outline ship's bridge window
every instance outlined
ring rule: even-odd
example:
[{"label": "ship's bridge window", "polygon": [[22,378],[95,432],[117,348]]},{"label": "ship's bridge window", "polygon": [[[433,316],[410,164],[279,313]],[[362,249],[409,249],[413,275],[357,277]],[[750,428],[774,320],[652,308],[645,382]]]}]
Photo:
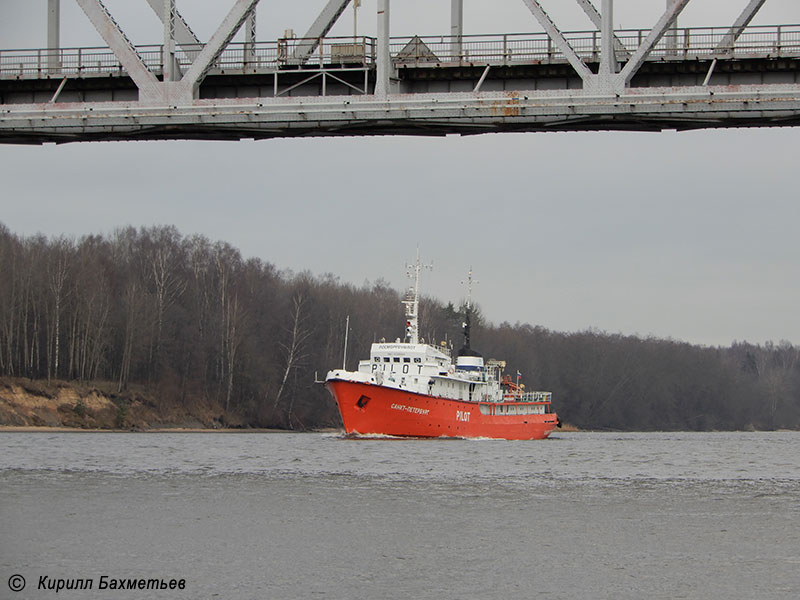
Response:
[{"label": "ship's bridge window", "polygon": [[404,357],[403,360],[404,363],[410,363],[411,361],[410,357]]},{"label": "ship's bridge window", "polygon": [[390,362],[390,358],[389,357],[385,357],[384,356],[383,361],[387,363]]},{"label": "ship's bridge window", "polygon": [[394,362],[400,362],[400,357],[394,357]]}]

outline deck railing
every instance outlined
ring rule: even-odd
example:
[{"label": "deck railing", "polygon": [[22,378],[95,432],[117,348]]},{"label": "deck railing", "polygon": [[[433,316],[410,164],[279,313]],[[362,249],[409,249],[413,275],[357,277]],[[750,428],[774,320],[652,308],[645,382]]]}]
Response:
[{"label": "deck railing", "polygon": [[[332,67],[341,66],[366,68],[375,63],[375,39],[367,37],[350,37],[341,38],[332,37],[310,40],[295,38],[249,44],[245,42],[230,43],[213,64],[210,73],[269,73],[279,69]],[[84,48],[41,49],[21,50],[0,50],[0,78],[48,78],[70,76],[99,76],[125,74],[124,69],[111,50],[105,47]],[[163,73],[163,47],[159,45],[136,46],[137,52],[146,66],[157,75]],[[203,48],[202,44],[183,44],[176,47],[176,57],[180,71],[186,71]]]},{"label": "deck railing", "polygon": [[[450,36],[397,37],[390,40],[390,49],[394,62],[398,67],[419,66],[449,66],[469,64],[496,65],[562,63],[567,60],[545,33],[519,33],[515,34],[467,35],[458,39]],[[376,43],[375,38],[350,36],[313,39],[291,38],[251,44],[239,42],[229,44],[212,66],[210,73],[269,73],[285,69],[354,67],[371,68],[375,65]],[[750,26],[731,45],[729,28],[683,28],[668,32],[647,58],[652,61],[800,56],[800,25]],[[112,52],[106,47],[83,48],[0,50],[0,79],[27,79],[125,74],[124,69]],[[583,61],[598,62],[602,39],[599,31],[584,31],[564,34]],[[624,63],[647,36],[649,29],[617,30],[615,34],[621,45],[617,49],[617,60]],[[138,54],[149,69],[158,74],[163,71],[163,54],[161,45],[137,46]],[[186,71],[203,45],[177,45],[176,56],[181,70]]]},{"label": "deck railing", "polygon": [[[566,58],[545,33],[518,33],[497,35],[464,35],[460,41],[450,36],[424,36],[401,39],[393,38],[390,46],[395,62],[402,65],[481,64],[507,65],[566,62]],[[683,28],[667,33],[649,55],[648,60],[682,60],[711,59],[717,57],[746,58],[773,56],[800,56],[800,25],[750,26],[731,45],[730,28]],[[602,40],[599,31],[584,31],[563,34],[578,54],[585,62],[599,62]],[[624,63],[648,36],[649,29],[617,30],[615,34],[621,45],[617,47],[617,60]]]},{"label": "deck railing", "polygon": [[529,391],[531,392],[523,392],[518,395],[508,396],[504,397],[504,402],[515,402],[538,403],[550,403],[552,398],[552,392]]}]

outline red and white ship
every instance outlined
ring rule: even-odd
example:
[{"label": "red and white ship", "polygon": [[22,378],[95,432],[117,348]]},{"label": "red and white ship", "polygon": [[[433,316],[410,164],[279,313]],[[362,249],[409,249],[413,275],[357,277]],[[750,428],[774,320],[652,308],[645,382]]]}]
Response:
[{"label": "red and white ship", "polygon": [[327,375],[325,384],[337,402],[347,435],[356,436],[378,435],[412,437],[491,438],[513,440],[544,439],[560,424],[551,406],[551,392],[525,391],[524,386],[503,373],[505,362],[491,359],[486,361],[470,347],[470,303],[468,299],[464,328],[465,344],[454,361],[446,344],[432,346],[419,339],[418,331],[419,277],[421,267],[419,257],[409,271],[414,282],[403,302],[406,308],[406,339],[392,343],[372,343],[369,360],[360,360],[358,371],[332,370]]}]

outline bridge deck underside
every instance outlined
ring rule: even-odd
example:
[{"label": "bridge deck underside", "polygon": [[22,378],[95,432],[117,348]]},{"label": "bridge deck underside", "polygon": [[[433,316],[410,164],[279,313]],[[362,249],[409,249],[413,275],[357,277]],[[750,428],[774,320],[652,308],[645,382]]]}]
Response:
[{"label": "bridge deck underside", "polygon": [[[567,63],[494,66],[487,71],[485,65],[423,65],[398,66],[396,86],[388,99],[373,97],[375,71],[368,67],[325,66],[321,69],[287,69],[271,73],[208,75],[200,88],[199,99],[187,107],[140,106],[136,87],[128,75],[0,80],[0,143],[34,143],[98,140],[231,139],[310,136],[479,134],[487,132],[696,129],[701,128],[800,125],[800,57],[763,58],[717,60],[713,65],[711,60],[670,60],[645,62],[623,96],[593,97],[583,91],[580,79]],[[61,86],[57,102],[49,103]]]}]

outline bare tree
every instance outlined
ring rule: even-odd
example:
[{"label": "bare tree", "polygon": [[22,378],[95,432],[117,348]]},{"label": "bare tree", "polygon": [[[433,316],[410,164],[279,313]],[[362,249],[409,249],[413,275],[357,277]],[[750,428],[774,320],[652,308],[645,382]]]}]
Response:
[{"label": "bare tree", "polygon": [[22,276],[22,296],[21,300],[23,309],[21,321],[22,329],[21,334],[23,345],[23,359],[25,374],[32,379],[41,376],[41,358],[42,348],[41,333],[42,321],[47,312],[46,307],[46,289],[43,265],[47,247],[47,242],[42,235],[23,241]]},{"label": "bare tree", "polygon": [[122,354],[119,371],[118,392],[126,388],[131,377],[131,366],[133,357],[135,332],[140,312],[140,286],[136,280],[129,280],[126,284],[122,295],[120,304],[123,311]]},{"label": "bare tree", "polygon": [[151,248],[147,258],[150,277],[155,291],[155,322],[156,326],[154,356],[150,355],[153,372],[158,373],[162,357],[162,346],[165,312],[180,296],[185,290],[187,283],[180,275],[180,262],[182,258],[179,245],[180,235],[174,227],[154,229],[151,233]]},{"label": "bare tree", "polygon": [[188,246],[189,263],[191,270],[191,285],[188,300],[192,303],[191,312],[193,319],[195,344],[192,348],[193,353],[197,355],[199,363],[195,369],[199,369],[192,377],[201,382],[207,394],[209,381],[209,359],[206,357],[214,354],[210,349],[216,338],[213,328],[213,307],[215,291],[214,287],[215,265],[214,253],[210,243],[205,237],[195,236],[190,239]]},{"label": "bare tree", "polygon": [[70,274],[72,243],[62,237],[52,245],[50,260],[47,264],[47,273],[51,304],[51,315],[49,321],[51,328],[51,342],[49,355],[52,359],[52,371],[50,367],[50,363],[48,359],[48,381],[51,377],[58,378],[60,362],[61,323],[63,303],[70,292],[67,281]]},{"label": "bare tree", "polygon": [[243,339],[245,331],[244,323],[245,313],[241,305],[237,288],[236,273],[241,270],[241,259],[237,251],[225,244],[218,244],[215,248],[220,317],[219,374],[219,386],[225,386],[225,409],[229,411],[233,388],[233,383],[238,351]]},{"label": "bare tree", "polygon": [[141,336],[144,300],[142,266],[139,257],[139,237],[135,229],[130,227],[115,231],[110,247],[111,259],[114,266],[116,283],[115,322],[117,326],[117,344],[118,352],[112,367],[117,374],[118,392],[126,389],[131,379],[131,373],[137,341]]},{"label": "bare tree", "polygon": [[[291,373],[308,357],[305,351],[305,343],[312,334],[312,330],[306,327],[304,307],[306,299],[303,293],[297,292],[292,299],[289,325],[286,330],[288,341],[280,343],[284,361],[283,375],[273,403],[273,413],[276,413]],[[293,398],[286,415],[291,419],[291,412],[293,405]]]},{"label": "bare tree", "polygon": [[234,291],[225,304],[225,312],[223,316],[223,356],[227,373],[225,403],[226,411],[230,409],[230,403],[233,391],[234,374],[236,367],[236,361],[239,349],[242,342],[244,330],[244,314],[238,296]]},{"label": "bare tree", "polygon": [[19,317],[20,307],[19,296],[20,292],[18,271],[19,267],[19,244],[4,225],[0,224],[0,281],[5,283],[0,288],[0,314],[3,318],[0,322],[0,373],[15,374],[15,364],[16,332],[19,325]]}]

